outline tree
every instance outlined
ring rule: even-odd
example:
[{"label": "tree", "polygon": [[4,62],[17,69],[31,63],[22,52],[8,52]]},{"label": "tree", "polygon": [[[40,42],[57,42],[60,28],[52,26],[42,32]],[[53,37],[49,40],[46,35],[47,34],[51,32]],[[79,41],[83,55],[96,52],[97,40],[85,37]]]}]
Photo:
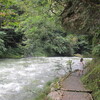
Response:
[{"label": "tree", "polygon": [[[1,40],[1,52],[2,52],[0,56],[4,56],[4,57],[8,54],[12,55],[11,54],[15,55],[14,54],[12,51],[12,50],[16,52],[18,52],[20,51],[16,49],[18,49],[18,45],[20,44],[22,39],[22,35],[21,33],[17,33],[15,32],[15,28],[18,27],[19,21],[17,20],[18,16],[22,13],[20,8],[18,6],[16,1],[10,0],[0,0],[0,33],[1,31],[0,37],[3,37],[1,38],[0,38]],[[4,34],[1,33],[6,33]]]},{"label": "tree", "polygon": [[0,55],[1,57],[6,50],[7,50],[4,44],[4,42],[3,38],[6,33],[2,31],[0,31]]}]

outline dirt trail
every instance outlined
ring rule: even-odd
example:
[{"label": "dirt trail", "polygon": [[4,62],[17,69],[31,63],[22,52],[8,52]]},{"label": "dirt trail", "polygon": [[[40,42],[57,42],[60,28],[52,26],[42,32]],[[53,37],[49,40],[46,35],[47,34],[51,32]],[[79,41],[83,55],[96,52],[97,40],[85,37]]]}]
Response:
[{"label": "dirt trail", "polygon": [[93,100],[91,94],[90,93],[91,91],[86,89],[85,87],[84,89],[84,86],[80,79],[80,77],[76,74],[78,73],[74,73],[72,74],[67,78],[63,81],[62,85],[62,89],[60,90],[51,92],[49,95],[53,100]]}]

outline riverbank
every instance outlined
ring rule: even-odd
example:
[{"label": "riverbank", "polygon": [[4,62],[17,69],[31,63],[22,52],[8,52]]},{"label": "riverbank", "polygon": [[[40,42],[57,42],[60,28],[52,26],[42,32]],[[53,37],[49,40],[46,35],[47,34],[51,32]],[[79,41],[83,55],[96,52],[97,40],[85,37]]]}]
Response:
[{"label": "riverbank", "polygon": [[[60,90],[53,92],[52,91],[49,95],[53,100],[57,99],[54,97],[58,97],[58,99],[62,99],[60,100],[65,100],[69,98],[71,98],[71,100],[80,100],[80,98],[85,98],[86,96],[87,95],[82,96],[82,93],[86,93],[85,94],[87,93],[88,95],[87,99],[81,99],[84,100],[100,100],[100,94],[99,96],[100,92],[100,64],[99,59],[96,59],[94,60],[90,63],[87,65],[87,68],[88,70],[82,77],[78,79],[77,75],[76,77],[74,76],[70,76],[66,78],[66,76],[63,82],[63,87],[61,87],[65,90],[61,91],[63,90],[60,91]],[[70,93],[71,91],[71,93],[74,92],[76,92],[76,94],[74,93],[73,94],[72,96]],[[89,90],[85,89],[87,88],[91,90]],[[79,96],[79,92],[81,92],[80,94]],[[79,81],[82,80],[82,82]],[[67,91],[67,95],[66,93]],[[78,93],[78,97],[77,95]]]},{"label": "riverbank", "polygon": [[62,81],[62,87],[56,91],[51,91],[48,96],[53,100],[93,100],[91,94],[90,95],[91,91],[91,90],[86,89],[80,79],[80,76],[78,76],[78,72],[73,72],[75,73],[72,73],[66,78]]},{"label": "riverbank", "polygon": [[[47,82],[45,86],[44,85],[43,90],[40,90],[39,94],[37,96],[34,100],[53,100],[57,99],[57,100],[61,99],[62,100],[61,98],[62,98],[64,92],[63,91],[63,87],[64,89],[63,85],[63,83],[64,83],[66,79],[70,78],[71,74],[72,73],[67,73],[67,74],[60,78],[55,78],[54,80]],[[64,91],[65,91],[66,90],[64,90]]]},{"label": "riverbank", "polygon": [[[45,86],[43,88],[39,93],[35,99],[33,100],[50,100],[52,99],[48,96],[52,91],[56,91],[58,93],[59,89],[62,87],[62,83],[66,78],[70,76],[70,73],[67,73],[67,74],[60,78],[59,77],[54,79],[54,80],[47,82]],[[58,95],[59,95],[60,94],[58,94]]]},{"label": "riverbank", "polygon": [[89,69],[87,73],[82,77],[82,81],[86,86],[88,88],[92,90],[93,92],[92,91],[92,95],[94,99],[95,100],[100,100],[100,58],[97,58],[93,60],[87,67]]},{"label": "riverbank", "polygon": [[[53,80],[54,78],[63,76],[65,74],[63,70],[61,71],[56,70],[59,66],[61,64],[60,68],[66,68],[66,72],[67,71],[67,65],[69,67],[67,64],[66,66],[67,61],[72,60],[74,62],[73,67],[74,69],[77,68],[77,64],[80,58],[76,57],[47,57],[49,58],[44,57],[38,58],[40,57],[34,57],[30,58],[14,59],[5,59],[0,61],[0,76],[1,82],[0,87],[0,91],[1,97],[0,95],[0,100],[4,100],[2,98],[10,100],[14,100],[16,99],[20,100],[24,99],[25,100],[34,100],[35,96],[36,95],[40,94],[39,90],[42,89],[45,84],[49,81]],[[83,59],[86,60],[92,60],[90,59]],[[58,67],[56,67],[57,65]],[[16,96],[13,96],[14,95]]]},{"label": "riverbank", "polygon": [[[59,78],[55,78],[54,80],[47,82],[45,86],[44,85],[43,89],[40,90],[40,91],[34,100],[48,100],[50,99],[46,96],[51,92],[51,86],[54,82],[55,85],[59,80]],[[57,86],[57,88],[58,88],[58,87]]]}]

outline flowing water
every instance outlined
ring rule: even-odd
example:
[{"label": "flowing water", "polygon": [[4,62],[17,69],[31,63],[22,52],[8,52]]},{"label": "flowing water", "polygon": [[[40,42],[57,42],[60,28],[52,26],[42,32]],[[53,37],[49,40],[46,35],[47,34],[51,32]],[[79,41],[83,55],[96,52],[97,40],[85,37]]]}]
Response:
[{"label": "flowing water", "polygon": [[[66,61],[71,60],[74,62],[72,66],[73,71],[74,70],[77,69],[77,63],[78,63],[80,58],[76,57],[29,57],[31,58],[14,59],[1,59],[0,62],[0,100],[33,100],[33,99],[37,94],[39,90],[43,88],[43,87],[46,83],[47,82],[54,79],[55,78],[59,76],[56,72],[56,70],[55,70],[58,64],[62,65],[65,68],[69,67],[66,65]],[[60,76],[65,74],[65,72],[64,70],[60,70]],[[85,58],[85,61],[90,60],[92,59],[90,58]],[[68,70],[67,71],[68,73]]]}]

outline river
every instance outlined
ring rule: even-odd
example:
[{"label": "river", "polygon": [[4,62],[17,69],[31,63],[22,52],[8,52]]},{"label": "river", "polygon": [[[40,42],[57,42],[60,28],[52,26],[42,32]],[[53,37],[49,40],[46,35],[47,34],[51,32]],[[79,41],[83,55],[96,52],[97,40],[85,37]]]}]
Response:
[{"label": "river", "polygon": [[[1,59],[0,62],[0,100],[33,100],[33,99],[37,94],[39,90],[43,88],[43,87],[48,81],[52,80],[57,77],[59,76],[59,73],[58,75],[56,70],[55,70],[59,64],[63,66],[63,67],[67,69],[68,65],[67,67],[66,61],[71,60],[74,62],[72,66],[73,71],[74,70],[77,69],[77,63],[78,63],[80,58],[76,57],[28,57],[30,58],[13,59]],[[59,72],[61,76],[65,74],[64,70],[60,70]],[[84,58],[84,59],[86,62],[88,61],[92,59],[90,58]],[[69,71],[67,70],[66,70],[67,72]]]}]

